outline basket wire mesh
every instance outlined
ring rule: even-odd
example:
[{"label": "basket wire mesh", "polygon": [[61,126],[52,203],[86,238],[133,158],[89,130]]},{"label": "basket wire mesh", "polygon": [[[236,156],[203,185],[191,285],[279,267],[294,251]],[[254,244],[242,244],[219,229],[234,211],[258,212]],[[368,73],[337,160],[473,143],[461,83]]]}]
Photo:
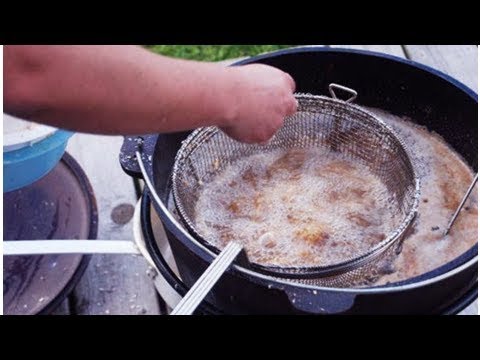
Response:
[{"label": "basket wire mesh", "polygon": [[388,190],[391,202],[396,206],[401,218],[399,226],[391,231],[385,239],[369,249],[339,263],[305,267],[268,266],[252,263],[251,267],[261,273],[279,278],[320,286],[339,287],[349,287],[369,284],[380,276],[383,268],[392,261],[401,249],[401,245],[416,215],[419,197],[419,181],[404,144],[393,131],[382,121],[360,107],[339,99],[307,94],[295,94],[299,105],[296,113],[286,118],[284,125],[267,145],[240,143],[230,138],[216,127],[201,128],[193,132],[183,143],[176,157],[172,175],[172,187],[175,206],[182,221],[190,232],[201,242],[216,253],[221,252],[199,233],[195,225],[195,207],[201,188],[200,184],[208,182],[229,165],[240,159],[257,153],[279,149],[290,149],[318,147],[341,154],[346,158],[362,163],[382,181]]}]

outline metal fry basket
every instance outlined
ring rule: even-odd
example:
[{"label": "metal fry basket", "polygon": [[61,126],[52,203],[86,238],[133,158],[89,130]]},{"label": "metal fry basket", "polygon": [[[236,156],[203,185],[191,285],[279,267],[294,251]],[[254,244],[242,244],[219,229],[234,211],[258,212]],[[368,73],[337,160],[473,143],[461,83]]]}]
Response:
[{"label": "metal fry basket", "polygon": [[[183,222],[190,232],[202,243],[217,253],[221,252],[199,233],[194,222],[195,206],[199,193],[199,184],[208,182],[228,165],[240,159],[257,153],[279,149],[320,147],[326,150],[340,153],[346,158],[362,163],[381,180],[388,190],[391,201],[400,215],[401,223],[389,233],[386,238],[362,253],[357,254],[339,263],[306,267],[265,266],[260,264],[252,263],[251,268],[263,274],[292,281],[321,286],[338,287],[349,287],[368,284],[379,275],[379,269],[387,262],[392,260],[401,249],[402,242],[415,217],[419,199],[419,182],[404,144],[389,126],[359,106],[351,104],[357,95],[355,91],[336,84],[331,84],[329,90],[333,98],[306,94],[296,94],[299,105],[296,113],[286,119],[284,125],[267,145],[244,144],[231,139],[216,127],[201,128],[193,132],[183,143],[176,157],[172,175],[172,186],[175,205]],[[346,101],[338,99],[335,93],[337,89],[349,92],[352,96]]]}]

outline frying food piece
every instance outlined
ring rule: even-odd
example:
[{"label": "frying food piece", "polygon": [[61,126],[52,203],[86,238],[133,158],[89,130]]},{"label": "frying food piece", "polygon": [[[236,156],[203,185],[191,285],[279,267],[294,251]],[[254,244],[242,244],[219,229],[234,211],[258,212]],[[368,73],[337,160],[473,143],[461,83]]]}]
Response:
[{"label": "frying food piece", "polygon": [[272,232],[267,232],[260,237],[259,240],[262,245],[263,246],[268,249],[271,249],[277,246],[274,236]]},{"label": "frying food piece", "polygon": [[306,160],[307,154],[305,149],[291,149],[286,152],[268,167],[266,173],[268,180],[275,176],[286,172],[291,180],[298,180],[301,175],[301,170]]},{"label": "frying food piece", "polygon": [[227,204],[226,208],[231,216],[231,218],[246,218],[256,222],[261,221],[265,214],[265,201],[261,192],[256,192],[252,199],[245,196],[240,196],[234,199]]},{"label": "frying food piece", "polygon": [[383,233],[375,233],[371,235],[371,236],[375,243],[379,243],[384,240],[386,239],[386,235]]},{"label": "frying food piece", "polygon": [[315,264],[316,259],[317,260],[315,256],[312,252],[307,250],[302,250],[298,255],[299,258],[306,263],[313,264]]},{"label": "frying food piece", "polygon": [[348,219],[357,225],[364,228],[372,225],[373,224],[362,215],[363,214],[357,213],[349,213],[347,216]]},{"label": "frying food piece", "polygon": [[228,204],[227,209],[233,216],[241,217],[245,217],[246,204],[248,200],[247,198],[243,196],[239,196],[239,197],[233,200]]},{"label": "frying food piece", "polygon": [[366,195],[368,191],[366,187],[363,188],[359,186],[352,188],[344,187],[343,191],[337,190],[332,190],[328,191],[327,197],[329,201],[333,202],[344,201],[350,198],[354,201],[362,202],[362,199],[370,200],[372,199],[367,199]]},{"label": "frying food piece", "polygon": [[318,175],[329,173],[346,176],[351,176],[352,174],[356,169],[356,168],[353,163],[343,159],[339,159],[331,161],[330,162],[318,170],[322,172]]},{"label": "frying food piece", "polygon": [[322,226],[318,225],[310,225],[298,230],[295,234],[298,238],[302,239],[306,244],[318,246],[325,245],[325,241],[330,238],[330,234],[326,231],[324,226]]},{"label": "frying food piece", "polygon": [[367,190],[365,189],[358,188],[354,188],[350,190],[357,198],[358,199],[362,199],[365,195],[367,192]]},{"label": "frying food piece", "polygon": [[254,188],[258,187],[257,186],[258,180],[258,175],[256,175],[254,171],[252,166],[249,166],[243,173],[241,177],[242,180],[246,183]]}]

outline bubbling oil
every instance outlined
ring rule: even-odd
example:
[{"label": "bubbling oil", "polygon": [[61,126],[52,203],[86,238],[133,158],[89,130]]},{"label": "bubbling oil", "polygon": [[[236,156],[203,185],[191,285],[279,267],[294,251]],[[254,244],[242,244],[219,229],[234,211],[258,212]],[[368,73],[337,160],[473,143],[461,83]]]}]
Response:
[{"label": "bubbling oil", "polygon": [[[456,206],[463,196],[475,174],[467,164],[445,141],[442,137],[424,127],[417,125],[415,120],[396,116],[380,109],[369,108],[368,110],[391,126],[404,141],[412,159],[417,173],[421,180],[421,197],[417,217],[411,234],[404,240],[402,252],[388,265],[380,278],[376,280],[375,286],[405,280],[432,270],[454,259],[475,245],[478,240],[478,186],[475,187],[449,235],[445,237],[442,234]],[[204,204],[197,203],[197,220],[203,223],[202,228],[205,235],[217,233],[216,245],[221,249],[224,242],[235,239],[231,221],[220,223],[221,216],[216,217],[217,205],[227,203],[216,195],[215,204],[205,195],[201,200]],[[271,226],[264,233],[252,239],[266,245],[264,251],[274,258],[275,252],[266,250],[275,244],[268,240],[275,240],[276,230],[281,230],[288,218],[281,223]],[[169,201],[169,210],[179,219],[174,203],[170,196]],[[236,164],[237,168],[247,170],[251,164]],[[225,193],[232,197],[233,193],[231,187],[224,187]],[[201,215],[202,207],[212,212],[206,216]],[[271,154],[264,157],[280,158],[279,154]],[[293,190],[287,189],[286,196],[293,194]],[[305,194],[306,189],[301,189],[300,195]],[[212,217],[217,221],[209,221]],[[208,190],[203,187],[202,192]],[[289,220],[296,220],[295,216]],[[223,214],[227,217],[233,215]],[[255,226],[251,222],[249,226]],[[231,177],[236,174],[232,172]]]},{"label": "bubbling oil", "polygon": [[224,248],[229,241],[235,240],[244,246],[250,261],[268,266],[326,266],[345,261],[366,252],[385,239],[400,223],[402,219],[385,185],[366,166],[346,158],[341,154],[320,148],[280,149],[245,157],[229,165],[200,188],[194,219],[197,230],[202,236],[219,249]]},{"label": "bubbling oil", "polygon": [[443,236],[445,228],[464,195],[474,176],[473,171],[465,162],[445,141],[442,137],[424,127],[415,124],[411,119],[399,117],[378,109],[367,109],[391,126],[404,141],[417,173],[420,179],[421,189],[421,196],[418,211],[418,215],[412,233],[404,242],[402,251],[392,264],[392,271],[379,279],[376,285],[405,280],[432,270],[454,259],[472,247],[478,240],[478,190],[476,185],[448,236]]}]

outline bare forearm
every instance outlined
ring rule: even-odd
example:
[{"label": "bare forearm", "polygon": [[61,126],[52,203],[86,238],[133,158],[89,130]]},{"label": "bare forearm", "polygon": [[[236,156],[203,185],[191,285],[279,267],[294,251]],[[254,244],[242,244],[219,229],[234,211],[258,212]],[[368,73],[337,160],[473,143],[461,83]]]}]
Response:
[{"label": "bare forearm", "polygon": [[78,131],[111,134],[131,134],[174,131],[209,125],[227,126],[235,110],[234,92],[235,77],[229,69],[216,64],[185,61],[158,56],[136,46],[6,46],[4,50],[4,101],[5,111],[24,118]]}]

